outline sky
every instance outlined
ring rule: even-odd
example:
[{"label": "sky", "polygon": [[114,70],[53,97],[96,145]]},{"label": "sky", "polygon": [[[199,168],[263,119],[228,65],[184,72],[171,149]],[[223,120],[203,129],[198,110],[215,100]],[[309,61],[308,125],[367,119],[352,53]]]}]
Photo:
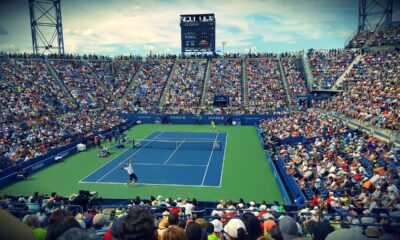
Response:
[{"label": "sky", "polygon": [[[180,14],[214,13],[216,18],[216,45],[217,51],[222,51],[222,42],[226,42],[224,52],[276,52],[297,51],[310,48],[328,49],[333,48],[343,48],[347,40],[355,33],[358,22],[358,0],[162,0],[61,0],[61,5],[65,53],[87,54],[92,53],[107,55],[132,54],[145,55],[149,53],[180,53]],[[11,52],[32,52],[32,43],[28,0],[0,0],[0,51]],[[400,1],[395,1],[393,20],[400,20],[398,6]]]}]

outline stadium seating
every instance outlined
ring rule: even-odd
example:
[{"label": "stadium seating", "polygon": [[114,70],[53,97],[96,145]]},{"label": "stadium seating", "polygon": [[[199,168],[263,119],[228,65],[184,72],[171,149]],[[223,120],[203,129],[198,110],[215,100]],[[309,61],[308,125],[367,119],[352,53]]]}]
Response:
[{"label": "stadium seating", "polygon": [[[93,55],[80,57],[69,55],[62,58],[55,56],[45,59],[42,55],[0,54],[0,105],[1,109],[0,152],[0,169],[3,170],[66,145],[83,136],[94,137],[95,132],[109,129],[127,121],[115,113],[119,111],[116,100],[120,100],[122,111],[132,113],[199,113],[212,114],[229,113],[242,114],[287,113],[288,101],[279,66],[281,60],[291,96],[300,96],[309,94],[300,60],[288,54],[278,58],[273,54],[226,54],[226,58],[202,59],[176,59],[175,55],[161,56],[152,56],[144,62],[139,61],[113,60],[107,57]],[[304,226],[310,221],[324,219],[333,224],[341,223],[368,235],[371,229],[380,228],[378,235],[393,233],[393,229],[399,229],[399,167],[400,151],[387,143],[359,131],[352,130],[345,123],[314,110],[293,112],[286,116],[276,116],[272,119],[261,120],[257,128],[263,144],[268,150],[280,174],[293,181],[294,185],[287,186],[291,199],[295,201],[300,200],[292,190],[297,188],[306,198],[307,204],[286,205],[248,201],[197,202],[193,199],[170,199],[158,198],[115,201],[111,206],[93,199],[92,205],[83,204],[90,196],[82,196],[69,200],[54,194],[47,196],[36,194],[29,196],[0,196],[0,207],[22,219],[29,214],[34,214],[41,219],[51,218],[57,208],[69,209],[79,223],[101,235],[113,229],[111,224],[118,215],[131,214],[131,208],[148,208],[153,216],[160,220],[172,211],[180,212],[182,219],[204,217],[208,222],[218,218],[227,227],[231,218],[236,217],[245,221],[249,213],[266,227],[268,220],[282,226],[286,223],[282,215],[289,215]],[[399,51],[363,53],[361,62],[355,64],[340,86],[343,92],[331,99],[318,103],[321,108],[397,133],[399,132]],[[337,81],[358,53],[341,49],[324,51],[311,49],[308,54],[316,86],[328,89]],[[398,31],[378,31],[371,44],[375,46],[396,44]],[[220,108],[213,106],[214,97],[217,93],[230,96],[229,106]],[[356,36],[352,47],[363,46],[371,36],[367,32]],[[96,224],[101,216],[95,217],[100,212],[108,216],[101,227],[90,227],[90,217]],[[305,226],[303,236],[314,231]],[[43,219],[42,226],[46,226],[47,221]],[[248,99],[243,98],[247,89]],[[208,60],[211,68],[207,70]],[[247,99],[249,107],[244,106]],[[161,103],[166,108],[160,109]]]},{"label": "stadium seating", "polygon": [[[234,113],[238,114],[243,113],[242,98],[242,85],[241,81],[242,75],[242,68],[241,59],[236,59],[232,58],[230,59],[214,59],[211,64],[211,71],[210,75],[209,84],[206,90],[205,100],[206,112],[211,114],[230,113]],[[220,108],[214,106],[214,96],[217,94],[225,95],[229,97],[229,102],[227,107]]]},{"label": "stadium seating", "polygon": [[[111,102],[110,96],[106,89],[105,84],[99,81],[93,73],[93,69],[91,69],[90,65],[80,60],[51,60],[51,65],[55,70],[60,78],[68,88],[72,95],[79,103],[80,107],[87,108],[99,108]],[[104,77],[105,75],[101,76]]]},{"label": "stadium seating", "polygon": [[205,60],[191,60],[189,61],[182,61],[178,62],[175,71],[172,76],[172,80],[168,87],[168,91],[166,95],[166,99],[165,106],[166,106],[165,113],[199,113],[204,86],[204,80],[206,71],[207,61]]},{"label": "stadium seating", "polygon": [[309,61],[314,80],[313,88],[321,88],[328,89],[332,87],[341,75],[346,69],[349,64],[353,61],[358,51],[354,51],[342,49],[320,50],[310,49],[307,54]]},{"label": "stadium seating", "polygon": [[136,73],[139,69],[141,65],[141,61],[115,61],[114,64],[115,77],[111,91],[116,98],[119,99],[122,97]]},{"label": "stadium seating", "polygon": [[300,60],[298,57],[294,56],[289,56],[291,57],[285,57],[281,59],[286,75],[286,79],[287,77],[289,91],[294,97],[299,96],[305,96],[307,95],[309,91],[308,89],[306,80],[304,76],[304,72],[301,65],[302,65]]},{"label": "stadium seating", "polygon": [[322,102],[321,107],[329,111],[333,111],[354,119],[360,120],[373,126],[396,131],[399,132],[400,126],[399,112],[400,106],[400,99],[398,94],[399,84],[399,79],[398,75],[399,67],[399,56],[397,51],[385,53],[368,53],[364,54],[362,60],[353,66],[353,68],[342,83],[340,87],[346,91],[331,100]]},{"label": "stadium seating", "polygon": [[369,39],[373,36],[373,32],[369,30],[365,31],[363,31],[356,33],[354,37],[351,39],[346,48],[352,49],[353,48],[362,48]]},{"label": "stadium seating", "polygon": [[131,88],[126,90],[128,93],[125,99],[123,99],[123,108],[125,111],[137,113],[154,113],[158,112],[158,106],[165,87],[170,73],[173,67],[174,61],[169,59],[162,59],[160,60],[149,60],[144,63],[141,71],[137,73],[137,78],[133,79],[134,83],[133,83]]},{"label": "stadium seating", "polygon": [[279,70],[278,63],[276,58],[269,58],[267,59],[250,59],[246,61],[246,72],[249,95],[249,113],[254,114],[276,113],[285,109],[288,105],[288,101],[285,93],[285,89],[282,80]]},{"label": "stadium seating", "polygon": [[391,28],[393,29],[389,29],[379,30],[376,35],[373,39],[370,45],[376,47],[376,46],[381,47],[379,46],[396,45],[400,45],[400,29],[398,28]]}]

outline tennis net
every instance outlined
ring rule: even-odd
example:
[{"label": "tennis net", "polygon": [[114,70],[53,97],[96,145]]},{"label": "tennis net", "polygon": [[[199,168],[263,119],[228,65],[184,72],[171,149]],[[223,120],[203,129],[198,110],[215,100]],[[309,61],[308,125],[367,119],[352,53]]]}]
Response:
[{"label": "tennis net", "polygon": [[192,140],[188,141],[184,140],[162,140],[142,139],[135,139],[134,142],[134,147],[137,148],[143,148],[166,149],[170,149],[193,150],[220,150],[221,148],[221,141],[213,140]]}]

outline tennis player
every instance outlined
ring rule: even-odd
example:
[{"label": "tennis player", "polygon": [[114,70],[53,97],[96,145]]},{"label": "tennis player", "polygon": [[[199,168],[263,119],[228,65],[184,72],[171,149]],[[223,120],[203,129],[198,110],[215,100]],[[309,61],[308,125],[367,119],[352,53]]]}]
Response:
[{"label": "tennis player", "polygon": [[127,171],[127,172],[129,176],[129,180],[126,184],[126,185],[133,184],[137,181],[138,177],[137,179],[136,173],[135,175],[132,165],[133,160],[132,162],[132,159],[130,162],[125,165],[125,167],[123,167],[123,170]]},{"label": "tennis player", "polygon": [[216,125],[214,121],[211,121],[210,130],[216,131],[217,129],[216,130]]}]

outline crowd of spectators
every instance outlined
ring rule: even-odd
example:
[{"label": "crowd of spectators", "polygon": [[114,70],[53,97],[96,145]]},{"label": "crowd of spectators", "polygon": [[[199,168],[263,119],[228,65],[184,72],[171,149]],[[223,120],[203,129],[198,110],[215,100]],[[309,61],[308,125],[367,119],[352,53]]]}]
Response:
[{"label": "crowd of spectators", "polygon": [[96,78],[98,78],[104,84],[108,87],[109,87],[109,92],[114,93],[116,90],[117,86],[115,82],[113,71],[113,62],[109,60],[91,60],[86,62],[92,74],[94,74]]},{"label": "crowd of spectators", "polygon": [[[205,102],[206,108],[208,113],[214,114],[225,113],[233,113],[238,114],[243,113],[242,100],[242,68],[241,59],[214,59],[211,64],[211,69],[209,83],[206,88],[205,95]],[[222,95],[228,97],[228,102],[226,107],[214,107],[214,97],[217,95]]]},{"label": "crowd of spectators", "polygon": [[124,60],[126,61],[115,61],[113,65],[114,71],[114,76],[115,76],[111,92],[117,99],[120,99],[123,95],[136,73],[139,69],[142,64],[142,62],[138,61],[128,61]]},{"label": "crowd of spectators", "polygon": [[1,126],[0,135],[0,169],[4,170],[21,162],[46,154],[50,151],[67,144],[77,138],[90,135],[96,132],[108,129],[123,122],[122,118],[107,112],[104,106],[95,109],[83,108],[78,111],[79,107],[63,88],[60,82],[54,78],[43,60],[37,59],[33,60],[8,58],[0,61],[0,103],[1,115],[0,122]]},{"label": "crowd of spectators", "polygon": [[319,50],[313,49],[309,49],[308,53],[307,53],[312,74],[314,79],[313,88],[324,88],[328,89],[332,87],[349,65],[355,58],[358,52],[357,51],[342,49]]},{"label": "crowd of spectators", "polygon": [[0,152],[2,160],[9,163],[3,169],[31,159],[35,157],[46,155],[50,151],[66,145],[80,138],[94,136],[95,132],[100,132],[112,128],[126,121],[117,115],[98,109],[93,110],[73,111],[62,114],[52,113],[41,117],[35,121],[30,120],[16,123],[6,123],[4,128],[0,131],[0,139],[1,143]]},{"label": "crowd of spectators", "polygon": [[350,40],[346,47],[347,48],[351,49],[354,48],[362,48],[368,40],[372,37],[374,33],[372,31],[368,30],[367,31],[363,31],[356,33],[354,37]]},{"label": "crowd of spectators", "polygon": [[[377,217],[369,213],[371,206],[375,203],[373,209],[380,204],[375,200],[363,211],[350,207],[351,197],[336,198],[330,195],[327,201],[317,200],[308,205],[300,207],[296,212],[288,212],[285,206],[276,201],[272,204],[252,201],[247,202],[242,199],[238,202],[220,200],[218,204],[210,215],[199,214],[207,209],[197,211],[196,199],[180,199],[164,198],[160,196],[148,199],[134,198],[130,204],[104,208],[93,206],[82,211],[74,209],[69,203],[89,203],[84,199],[79,199],[81,194],[68,200],[61,197],[54,192],[49,196],[35,192],[31,197],[12,197],[5,195],[0,198],[0,218],[3,224],[0,233],[2,237],[17,239],[60,239],[102,239],[161,240],[257,240],[274,239],[278,240],[307,239],[323,240],[342,239],[367,239],[371,238],[394,239],[399,236],[392,224],[388,222],[388,216],[381,214]],[[367,204],[368,200],[362,199],[363,206]],[[390,184],[386,188],[393,189],[394,184]],[[389,196],[396,196],[397,192],[393,191]]]},{"label": "crowd of spectators", "polygon": [[381,47],[379,46],[396,45],[400,45],[400,28],[393,28],[389,29],[379,30],[375,36],[374,37],[370,45],[372,46],[376,46]]},{"label": "crowd of spectators", "polygon": [[329,111],[333,111],[337,113],[342,114],[353,119],[357,119],[373,126],[396,131],[400,131],[400,97],[398,93],[400,88],[399,71],[399,54],[396,50],[392,52],[372,53],[365,53],[361,61],[357,63],[346,77],[341,86],[345,91],[330,100],[323,101],[320,106]]},{"label": "crowd of spectators", "polygon": [[60,78],[68,88],[72,95],[79,103],[80,107],[85,108],[100,108],[111,104],[112,100],[108,91],[105,86],[105,84],[100,82],[96,77],[91,67],[83,61],[79,60],[51,60],[50,63],[52,68],[53,68]]},{"label": "crowd of spectators", "polygon": [[322,136],[333,135],[348,131],[348,128],[345,124],[338,120],[313,110],[313,111],[292,113],[290,116],[286,116],[273,119],[265,119],[260,122],[258,129],[266,144],[276,139],[275,142],[289,138],[299,137],[312,138]]},{"label": "crowd of spectators", "polygon": [[149,60],[144,62],[140,72],[138,72],[138,77],[134,79],[134,83],[133,83],[131,88],[126,90],[128,92],[127,96],[123,100],[123,109],[128,112],[135,113],[153,113],[158,112],[158,106],[165,87],[173,66],[175,60],[167,59],[162,60]]},{"label": "crowd of spectators", "polygon": [[286,78],[288,83],[288,89],[291,93],[293,97],[307,95],[309,91],[307,86],[307,82],[304,76],[304,72],[300,59],[294,56],[290,57],[287,57],[281,58],[281,61],[286,74]]},{"label": "crowd of spectators", "polygon": [[16,123],[29,120],[34,121],[53,112],[63,112],[70,108],[73,108],[73,103],[51,75],[50,71],[48,70],[44,61],[40,60],[30,61],[32,60],[20,60],[10,59],[8,60],[0,61],[0,69],[1,91],[0,95],[1,105],[1,121]]},{"label": "crowd of spectators", "polygon": [[[400,166],[398,162],[400,152],[391,148],[388,144],[362,132],[348,132],[331,136],[321,137],[309,144],[285,145],[278,148],[275,152],[276,156],[284,161],[288,174],[292,175],[310,201],[310,205],[314,211],[308,211],[311,215],[332,214],[338,214],[345,216],[348,224],[390,224],[399,223],[400,210],[399,183]],[[355,226],[361,231],[361,227]]]},{"label": "crowd of spectators", "polygon": [[201,102],[201,98],[203,93],[205,73],[206,72],[207,60],[190,60],[188,61],[178,61],[170,83],[167,87],[168,91],[166,93],[165,108],[165,113],[181,114],[184,113],[199,113],[200,106]]},{"label": "crowd of spectators", "polygon": [[250,59],[246,60],[246,77],[248,87],[249,109],[249,114],[256,114],[275,113],[284,111],[288,104],[286,93],[279,70],[278,61],[275,57],[268,59]]}]

